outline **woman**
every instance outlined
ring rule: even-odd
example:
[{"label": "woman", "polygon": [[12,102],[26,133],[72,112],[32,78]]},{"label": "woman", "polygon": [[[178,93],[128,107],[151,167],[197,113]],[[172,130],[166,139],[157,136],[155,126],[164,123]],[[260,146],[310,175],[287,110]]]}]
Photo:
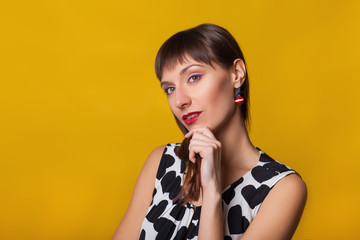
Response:
[{"label": "woman", "polygon": [[155,67],[157,76],[167,96],[169,105],[181,130],[186,135],[183,144],[170,144],[156,148],[148,157],[138,178],[130,205],[112,239],[246,239],[277,239],[291,239],[304,209],[307,194],[306,185],[295,171],[272,159],[258,148],[253,146],[248,136],[247,129],[249,118],[249,85],[244,57],[236,41],[226,29],[212,24],[203,24],[194,28],[179,32],[165,42],[157,54]]}]

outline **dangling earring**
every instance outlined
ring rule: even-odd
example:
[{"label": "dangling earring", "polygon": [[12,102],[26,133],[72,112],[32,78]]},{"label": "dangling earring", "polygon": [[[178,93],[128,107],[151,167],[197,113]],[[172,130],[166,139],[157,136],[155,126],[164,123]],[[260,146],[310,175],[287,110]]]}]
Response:
[{"label": "dangling earring", "polygon": [[244,101],[244,99],[241,95],[240,97],[240,93],[243,93],[243,91],[241,91],[240,86],[238,90],[238,91],[234,98],[235,103],[239,105],[241,105]]}]

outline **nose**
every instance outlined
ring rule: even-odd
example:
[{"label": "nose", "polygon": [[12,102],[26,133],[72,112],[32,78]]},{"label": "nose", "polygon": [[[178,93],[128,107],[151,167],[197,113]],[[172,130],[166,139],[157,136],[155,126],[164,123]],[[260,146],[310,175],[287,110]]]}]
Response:
[{"label": "nose", "polygon": [[191,103],[191,99],[186,90],[181,87],[178,87],[175,92],[175,106],[182,109],[190,105]]}]

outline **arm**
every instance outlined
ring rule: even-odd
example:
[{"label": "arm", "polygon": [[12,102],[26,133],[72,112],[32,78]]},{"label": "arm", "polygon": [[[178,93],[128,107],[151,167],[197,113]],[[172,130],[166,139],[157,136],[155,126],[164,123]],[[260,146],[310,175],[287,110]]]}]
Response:
[{"label": "arm", "polygon": [[257,215],[243,236],[242,240],[284,240],[291,239],[299,222],[306,203],[307,193],[307,189],[305,184],[301,178],[295,174],[291,174],[278,182],[269,193],[262,204]]},{"label": "arm", "polygon": [[130,204],[124,216],[116,230],[113,236],[112,240],[127,239],[139,239],[141,227],[142,222],[146,215],[147,211],[152,199],[152,195],[154,188],[155,180],[158,167],[162,154],[164,150],[165,146],[160,146],[151,152],[144,164],[136,183]]},{"label": "arm", "polygon": [[199,224],[199,229],[198,238],[199,240],[206,239],[224,239],[223,226],[223,214],[221,200],[221,196],[218,192],[208,191],[209,192],[202,191],[203,195],[200,223]]},{"label": "arm", "polygon": [[224,238],[223,229],[223,216],[221,194],[221,144],[215,137],[211,131],[207,128],[199,128],[186,133],[185,137],[192,137],[189,146],[189,160],[194,162],[197,160],[195,156],[196,154],[200,154],[201,160],[200,175],[202,204],[200,221],[199,225],[198,240],[216,240]]}]

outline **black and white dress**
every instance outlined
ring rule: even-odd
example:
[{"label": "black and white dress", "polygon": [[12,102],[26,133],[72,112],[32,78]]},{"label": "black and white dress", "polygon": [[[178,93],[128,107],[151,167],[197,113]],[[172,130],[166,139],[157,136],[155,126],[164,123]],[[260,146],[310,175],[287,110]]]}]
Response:
[{"label": "black and white dress", "polygon": [[[167,145],[163,153],[159,166],[155,182],[155,188],[153,192],[153,198],[141,227],[140,240],[167,240],[171,239],[178,240],[192,240],[197,239],[201,210],[201,206],[195,207],[190,202],[183,206],[177,204],[172,201],[178,194],[181,188],[185,164],[175,154],[176,148],[180,145],[171,143]],[[283,164],[274,160],[258,148],[256,148],[260,153],[260,158],[256,166],[225,189],[222,195],[222,199],[224,222],[224,240],[236,240],[240,239],[256,215],[263,201],[273,186],[281,179],[288,175],[296,172]]]}]

